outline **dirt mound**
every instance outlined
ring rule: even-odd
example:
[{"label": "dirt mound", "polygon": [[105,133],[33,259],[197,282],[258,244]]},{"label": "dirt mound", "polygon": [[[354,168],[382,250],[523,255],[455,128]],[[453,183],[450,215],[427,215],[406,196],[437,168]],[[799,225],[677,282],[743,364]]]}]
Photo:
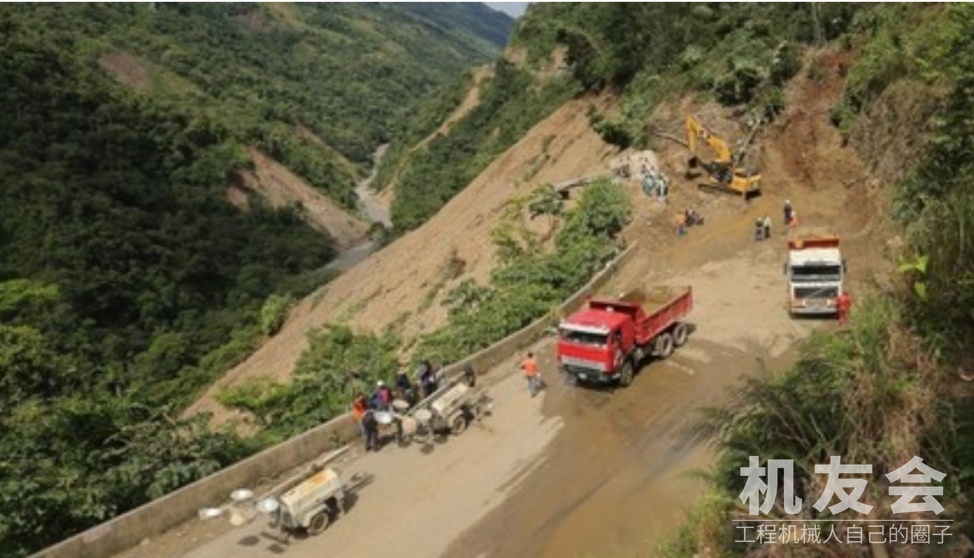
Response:
[{"label": "dirt mound", "polygon": [[361,242],[367,236],[368,226],[364,221],[344,210],[326,196],[307,184],[285,167],[252,147],[248,151],[254,163],[254,172],[246,171],[240,173],[240,180],[230,186],[227,193],[228,199],[238,207],[245,208],[251,194],[257,194],[275,208],[296,204],[300,204],[309,223],[319,229],[328,231],[335,239],[339,250],[347,249]]},{"label": "dirt mound", "polygon": [[121,84],[131,87],[139,91],[148,91],[152,86],[152,81],[147,62],[136,56],[123,52],[118,51],[104,54],[97,59],[100,67]]},{"label": "dirt mound", "polygon": [[[307,346],[306,335],[309,330],[327,323],[344,322],[358,330],[378,331],[394,326],[407,342],[445,323],[446,311],[439,303],[450,289],[466,278],[485,283],[494,264],[490,232],[502,215],[504,206],[510,199],[527,194],[542,183],[554,183],[607,167],[607,160],[616,153],[590,128],[586,114],[589,105],[596,99],[571,101],[536,126],[521,140],[491,164],[484,172],[421,227],[387,246],[300,303],[279,333],[219,381],[186,412],[212,411],[218,423],[230,416],[213,399],[213,395],[225,385],[256,377],[288,378],[297,359]],[[538,169],[537,161],[546,156],[548,161]],[[462,266],[463,274],[456,275],[450,271]]]}]

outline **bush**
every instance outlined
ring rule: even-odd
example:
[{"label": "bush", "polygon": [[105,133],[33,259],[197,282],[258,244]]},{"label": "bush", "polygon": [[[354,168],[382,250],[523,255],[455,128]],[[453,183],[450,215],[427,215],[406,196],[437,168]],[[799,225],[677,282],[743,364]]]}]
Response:
[{"label": "bush", "polygon": [[284,323],[290,310],[295,304],[294,296],[288,295],[271,294],[267,299],[261,309],[260,316],[260,328],[264,335],[272,336],[278,332]]},{"label": "bush", "polygon": [[732,71],[717,79],[715,86],[715,92],[718,102],[724,105],[731,106],[746,103],[753,99],[757,88],[762,80],[761,72],[756,66],[748,62],[736,62]]}]

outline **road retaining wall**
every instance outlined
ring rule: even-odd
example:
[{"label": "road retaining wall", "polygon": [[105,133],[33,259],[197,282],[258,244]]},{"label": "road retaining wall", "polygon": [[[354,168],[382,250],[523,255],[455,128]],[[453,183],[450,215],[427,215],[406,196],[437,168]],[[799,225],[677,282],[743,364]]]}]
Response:
[{"label": "road retaining wall", "polygon": [[[359,436],[359,430],[350,414],[346,414],[219,471],[213,474],[35,554],[30,558],[108,558],[161,534],[196,516],[200,509],[220,505],[228,501],[231,492],[239,488],[250,487],[307,463]],[[532,344],[561,318],[580,307],[588,296],[599,290],[634,253],[635,242],[619,254],[582,288],[550,314],[537,320],[519,331],[459,362],[448,366],[444,373],[450,378],[457,378],[468,363],[480,374],[484,374],[520,350]]]}]

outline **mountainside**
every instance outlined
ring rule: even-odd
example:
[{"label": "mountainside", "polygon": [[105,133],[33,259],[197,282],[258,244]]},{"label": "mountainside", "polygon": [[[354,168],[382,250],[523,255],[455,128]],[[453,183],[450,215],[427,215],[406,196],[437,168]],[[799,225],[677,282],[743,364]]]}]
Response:
[{"label": "mountainside", "polygon": [[[726,539],[731,519],[743,516],[740,469],[749,457],[797,459],[795,490],[819,488],[811,467],[839,454],[845,463],[873,463],[873,483],[915,454],[946,474],[943,514],[967,532],[974,491],[974,394],[970,386],[974,340],[973,166],[974,126],[974,10],[967,4],[532,4],[497,63],[460,76],[472,61],[485,61],[499,37],[493,13],[477,5],[249,5],[191,4],[0,7],[0,283],[0,505],[0,545],[19,556],[186,484],[271,443],[344,412],[353,394],[421,359],[451,363],[545,315],[602,267],[625,241],[638,241],[637,263],[619,273],[635,287],[679,261],[687,279],[726,284],[699,299],[701,328],[731,338],[771,315],[778,351],[799,348],[796,366],[746,382],[739,407],[711,410],[699,433],[712,433],[717,455],[710,481],[714,494],[669,548],[635,549],[637,555],[760,556],[767,547],[744,547]],[[731,281],[706,261],[750,240],[753,219],[778,211],[785,198],[797,201],[804,223],[842,221],[843,249],[859,278],[852,317],[800,347],[787,317],[750,281],[752,267],[769,263],[742,253]],[[288,208],[286,200],[311,196],[300,178],[346,207],[373,147],[392,142],[376,182],[395,187],[391,243],[331,284],[322,268],[336,250],[324,223],[346,217],[328,203]],[[762,196],[750,202],[701,192],[685,169],[684,117],[695,112],[765,177]],[[636,460],[637,473],[621,482],[576,456],[587,482],[564,492],[574,469],[538,469],[550,480],[534,485],[574,509],[616,481],[608,507],[645,499],[641,486],[665,478]],[[637,181],[598,181],[562,196],[551,183],[606,170],[615,155],[653,148],[673,186],[665,204],[646,197]],[[491,531],[484,539],[512,550],[526,540],[497,532],[546,539],[555,520],[538,499],[526,498],[525,515],[503,511],[516,528]],[[621,399],[603,392],[586,411],[619,422],[620,459],[633,464],[633,424],[647,441],[657,425],[605,411]],[[674,217],[688,207],[702,210],[708,223],[685,237],[674,236]],[[246,417],[252,437],[213,428],[203,411]],[[723,354],[702,342],[697,349],[723,378],[709,387],[729,385]],[[743,290],[762,300],[761,313],[721,303]],[[833,518],[806,505],[797,519],[824,525]],[[872,490],[862,498],[887,514],[891,498]],[[694,384],[681,384],[688,394],[671,413],[689,415]],[[862,547],[796,549],[858,556]],[[766,366],[753,346],[743,346],[748,362]],[[759,245],[774,260],[783,243]],[[896,275],[875,260],[898,260]],[[240,198],[276,182],[266,196]],[[347,221],[349,239],[363,224]]]},{"label": "mountainside", "polygon": [[0,101],[6,109],[0,113],[0,387],[0,504],[0,541],[7,554],[21,556],[202,476],[254,450],[233,435],[205,431],[200,422],[173,419],[188,398],[277,329],[293,302],[332,276],[324,268],[340,247],[364,236],[367,225],[347,212],[355,203],[354,189],[376,146],[402,132],[406,118],[431,94],[472,63],[487,61],[511,20],[475,5],[449,6],[447,16],[420,6],[345,4],[314,5],[170,4],[0,5]]},{"label": "mountainside", "polygon": [[[974,334],[970,228],[974,213],[971,191],[971,114],[974,71],[967,53],[974,31],[971,8],[959,5],[743,4],[537,4],[530,8],[493,73],[474,83],[476,106],[440,130],[426,114],[380,172],[381,182],[396,185],[394,213],[400,238],[338,282],[304,301],[277,338],[230,374],[226,383],[253,378],[293,379],[293,387],[247,382],[218,401],[256,417],[266,429],[290,434],[343,411],[352,394],[395,372],[389,349],[402,333],[407,358],[453,361],[550,311],[552,283],[565,284],[559,273],[579,268],[577,260],[559,258],[573,245],[557,243],[562,207],[542,181],[601,170],[611,150],[594,136],[620,149],[655,149],[674,187],[667,204],[649,203],[632,180],[628,192],[640,211],[626,232],[640,243],[642,272],[629,274],[636,282],[668,265],[659,244],[698,260],[692,278],[706,275],[707,240],[675,239],[672,220],[683,208],[699,208],[708,215],[703,237],[749,238],[754,218],[777,214],[786,198],[799,202],[804,223],[842,228],[844,251],[860,270],[851,322],[829,328],[806,346],[796,342],[789,319],[780,327],[781,343],[798,351],[797,365],[740,385],[744,405],[710,411],[701,431],[713,434],[718,456],[710,483],[713,493],[672,546],[635,549],[639,555],[761,556],[763,550],[734,543],[725,536],[731,520],[747,514],[739,501],[744,479],[737,473],[750,456],[797,459],[796,489],[813,492],[824,482],[809,467],[841,454],[844,463],[873,463],[872,483],[916,454],[949,475],[944,484],[945,517],[966,525],[974,488],[971,475],[971,340]],[[765,173],[761,196],[749,204],[733,197],[705,195],[686,176],[685,116],[695,112],[744,156],[742,165]],[[551,517],[538,516],[535,501],[510,522],[542,539]],[[892,499],[877,491],[863,496],[887,522]],[[517,219],[532,205],[531,219],[545,215],[550,225],[519,228]],[[759,317],[743,310],[727,328],[747,331]],[[798,517],[827,525],[832,517],[807,506]],[[556,265],[535,266],[554,235]],[[354,363],[329,359],[337,344],[358,356]],[[863,548],[828,548],[841,556],[861,555]],[[523,549],[521,538],[506,538],[508,554]],[[560,158],[569,148],[587,147],[586,155]],[[211,396],[193,410],[216,408]],[[712,313],[721,299],[700,300]],[[907,549],[893,549],[892,556],[916,556]],[[742,280],[723,295],[751,285]],[[307,336],[309,328],[332,325]],[[358,338],[346,325],[361,327]],[[777,258],[783,246],[767,250]]]},{"label": "mountainside", "polygon": [[512,28],[512,19],[478,4],[449,4],[437,9],[421,4],[88,4],[32,5],[20,10],[5,8],[4,19],[29,29],[54,43],[70,43],[81,61],[98,63],[119,81],[150,96],[192,106],[222,124],[235,139],[260,148],[347,207],[354,208],[353,181],[369,163],[373,149],[401,132],[406,120],[426,98],[468,66],[491,59]]}]

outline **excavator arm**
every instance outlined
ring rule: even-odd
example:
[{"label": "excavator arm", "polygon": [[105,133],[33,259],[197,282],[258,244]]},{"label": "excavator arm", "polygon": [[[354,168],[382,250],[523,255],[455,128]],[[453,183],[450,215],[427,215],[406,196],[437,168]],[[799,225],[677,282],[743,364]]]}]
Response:
[{"label": "excavator arm", "polygon": [[686,129],[688,146],[691,152],[696,153],[696,144],[698,139],[702,139],[715,153],[716,157],[713,162],[718,165],[726,165],[732,163],[731,151],[725,140],[715,135],[704,127],[692,114],[688,114],[686,120]]}]

